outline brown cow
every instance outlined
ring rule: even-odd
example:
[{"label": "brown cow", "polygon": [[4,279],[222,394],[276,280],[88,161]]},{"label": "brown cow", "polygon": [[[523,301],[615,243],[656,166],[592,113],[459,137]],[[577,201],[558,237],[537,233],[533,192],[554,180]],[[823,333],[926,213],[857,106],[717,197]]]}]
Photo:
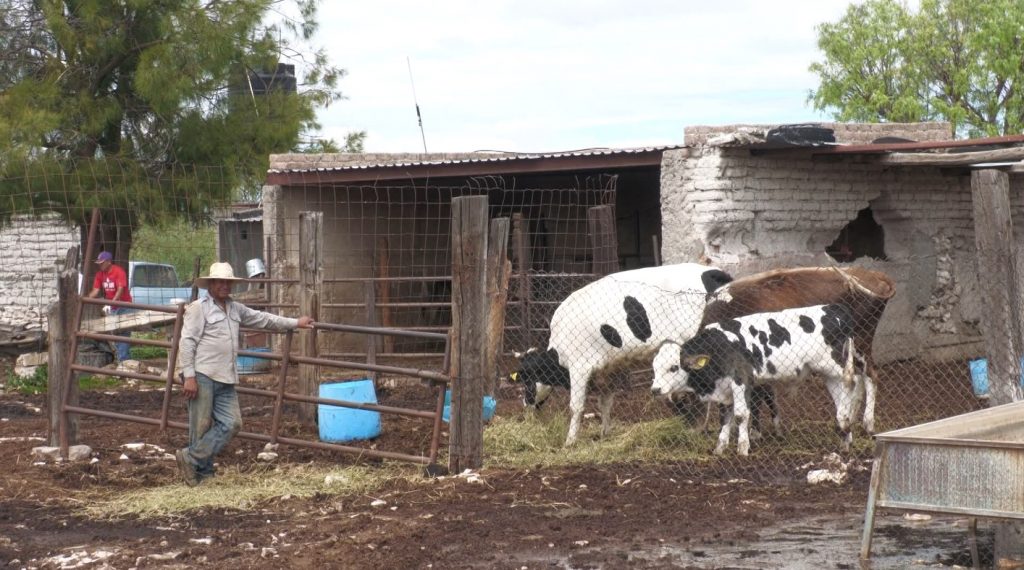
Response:
[{"label": "brown cow", "polygon": [[[852,312],[855,329],[854,342],[856,349],[865,359],[865,406],[863,418],[864,429],[874,434],[875,379],[877,375],[871,353],[874,334],[887,302],[895,294],[895,287],[891,278],[884,273],[859,267],[814,267],[778,269],[739,278],[709,294],[708,301],[701,326],[751,314],[824,304],[840,304],[848,306]],[[759,399],[763,399],[772,410],[777,425],[778,421],[772,393],[767,388],[763,394],[754,393],[751,409],[755,410]]]}]

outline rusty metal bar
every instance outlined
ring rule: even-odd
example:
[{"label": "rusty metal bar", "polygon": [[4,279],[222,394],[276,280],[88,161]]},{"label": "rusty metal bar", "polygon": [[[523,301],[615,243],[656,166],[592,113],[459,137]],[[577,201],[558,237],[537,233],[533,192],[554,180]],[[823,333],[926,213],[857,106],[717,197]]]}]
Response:
[{"label": "rusty metal bar", "polygon": [[80,337],[96,340],[115,342],[126,342],[133,345],[142,345],[159,347],[164,348],[172,348],[173,344],[168,341],[164,341],[148,339],[142,339],[130,338],[102,333],[82,332],[75,333]]},{"label": "rusty metal bar", "polygon": [[[442,308],[451,306],[451,302],[376,302],[375,306],[379,307],[402,308]],[[366,303],[322,303],[321,307],[325,308],[340,309],[365,308]]]},{"label": "rusty metal bar", "polygon": [[370,365],[366,363],[351,362],[319,358],[295,356],[293,359],[295,363],[342,368],[353,368],[361,370],[382,372],[417,377],[447,383],[451,380],[447,375],[435,372],[418,369],[403,368],[384,365]]},{"label": "rusty metal bar", "polygon": [[[435,358],[443,356],[443,352],[437,352],[407,353],[376,353],[380,357],[384,357],[398,359],[425,358]],[[320,356],[332,358],[352,358],[365,356],[365,353],[357,352],[333,353],[324,352]]]},{"label": "rusty metal bar", "polygon": [[179,351],[181,331],[183,327],[183,322],[185,307],[184,303],[178,306],[178,312],[176,316],[171,338],[172,338],[170,352],[168,356],[168,362],[167,377],[163,399],[161,407],[161,422],[160,426],[162,430],[166,430],[169,412],[170,398],[174,381],[174,376],[176,369],[176,362]]},{"label": "rusty metal bar", "polygon": [[[433,412],[387,406],[376,404],[321,398],[314,396],[309,396],[285,392],[281,395],[284,400],[328,405],[400,415],[430,419],[434,417]],[[277,392],[273,391],[239,386],[235,386],[238,393],[243,394],[273,398],[277,398]]]},{"label": "rusty metal bar", "polygon": [[272,420],[271,435],[271,443],[278,443],[278,436],[283,404],[288,369],[291,361],[290,356],[291,345],[294,332],[290,329],[286,334],[283,343],[282,350],[283,358],[278,379],[278,386]]},{"label": "rusty metal bar", "polygon": [[[437,392],[437,401],[435,407],[435,412],[436,416],[434,419],[430,450],[429,451],[430,464],[435,464],[440,443],[440,436],[443,420],[443,409],[445,394],[447,388],[445,385],[435,384]],[[452,335],[450,331],[446,336],[442,368],[443,373],[450,375]]]},{"label": "rusty metal bar", "polygon": [[108,369],[82,365],[74,364],[70,367],[73,371],[86,372],[97,375],[106,376],[111,376],[136,379],[151,382],[158,382],[163,383],[165,378],[162,376],[117,370],[118,369]]},{"label": "rusty metal bar", "polygon": [[413,331],[406,329],[401,329],[378,327],[370,327],[354,325],[345,325],[321,322],[316,322],[312,324],[316,329],[344,332],[348,332],[417,338],[431,339],[436,340],[445,340],[447,334],[439,333],[429,333]]},{"label": "rusty metal bar", "polygon": [[[364,456],[400,460],[424,464],[430,463],[428,457],[347,446],[329,443],[309,441],[290,438],[278,438],[279,443],[300,447],[329,450]],[[75,406],[65,406],[68,412],[90,415],[157,426],[161,425],[159,419],[110,412]],[[265,442],[272,442],[270,436],[263,434],[242,431],[237,434],[239,438]],[[169,421],[167,425],[173,428],[187,430],[189,426],[185,423],[176,421]]]},{"label": "rusty metal bar", "polygon": [[82,301],[87,304],[106,305],[129,308],[147,310],[172,314],[176,313],[177,309],[176,305],[158,305],[144,304],[99,298],[83,297]]}]

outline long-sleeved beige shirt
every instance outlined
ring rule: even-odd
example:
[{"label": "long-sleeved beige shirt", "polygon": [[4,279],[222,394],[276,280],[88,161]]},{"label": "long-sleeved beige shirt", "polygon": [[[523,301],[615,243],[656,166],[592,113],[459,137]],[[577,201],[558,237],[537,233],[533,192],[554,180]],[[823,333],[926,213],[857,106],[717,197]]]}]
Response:
[{"label": "long-sleeved beige shirt", "polygon": [[218,382],[233,384],[238,383],[237,366],[237,354],[240,343],[240,327],[259,328],[282,331],[298,328],[298,320],[279,316],[252,309],[242,304],[230,300],[226,302],[226,313],[210,296],[193,302],[186,308],[180,342],[177,366],[185,378],[193,377],[199,372]]}]

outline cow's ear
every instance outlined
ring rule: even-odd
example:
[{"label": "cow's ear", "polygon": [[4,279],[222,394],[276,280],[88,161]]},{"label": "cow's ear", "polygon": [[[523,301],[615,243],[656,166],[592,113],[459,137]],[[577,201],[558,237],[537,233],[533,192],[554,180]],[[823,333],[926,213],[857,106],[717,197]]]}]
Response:
[{"label": "cow's ear", "polygon": [[706,366],[710,360],[710,355],[700,354],[702,355],[695,355],[687,357],[684,362],[689,369],[694,370],[700,370]]}]

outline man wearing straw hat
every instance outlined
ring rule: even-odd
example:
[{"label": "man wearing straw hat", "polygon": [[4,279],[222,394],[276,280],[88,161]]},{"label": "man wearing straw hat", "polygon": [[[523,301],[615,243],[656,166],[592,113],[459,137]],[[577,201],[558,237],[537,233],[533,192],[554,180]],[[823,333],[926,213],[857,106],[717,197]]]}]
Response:
[{"label": "man wearing straw hat", "polygon": [[232,285],[241,279],[235,277],[230,263],[220,262],[211,264],[208,276],[197,278],[196,285],[208,291],[208,296],[192,303],[186,308],[179,349],[178,367],[184,378],[183,392],[188,400],[189,418],[189,446],[176,452],[177,463],[186,484],[192,486],[214,475],[213,459],[241,429],[242,419],[235,387],[238,382],[237,365],[240,327],[257,328],[282,331],[298,328],[312,328],[313,319],[309,317],[287,318],[252,309],[231,299]]}]

